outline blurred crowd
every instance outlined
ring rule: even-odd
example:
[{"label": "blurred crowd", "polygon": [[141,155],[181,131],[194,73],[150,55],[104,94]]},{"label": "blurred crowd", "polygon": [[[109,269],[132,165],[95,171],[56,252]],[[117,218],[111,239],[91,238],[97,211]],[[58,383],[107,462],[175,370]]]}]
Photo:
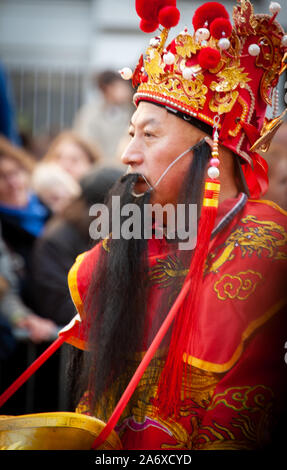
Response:
[{"label": "blurred crowd", "polygon": [[[95,82],[98,92],[93,100],[78,110],[71,128],[60,132],[55,138],[50,140],[41,155],[33,155],[19,136],[11,94],[4,70],[0,69],[0,257],[0,360],[7,360],[13,352],[19,331],[24,332],[28,340],[36,344],[55,338],[58,330],[69,322],[76,313],[68,291],[67,275],[77,256],[91,247],[92,242],[89,237],[89,226],[92,220],[89,214],[89,207],[96,203],[103,203],[110,189],[124,171],[120,159],[121,152],[128,139],[128,127],[132,113],[132,91],[129,83],[121,79],[118,73],[106,71],[98,75]],[[270,199],[287,212],[287,122],[281,127],[265,157],[269,165],[270,187],[263,199]]]},{"label": "blurred crowd", "polygon": [[277,132],[267,153],[262,155],[266,158],[269,168],[269,189],[263,198],[266,200],[270,200],[275,202],[283,209],[287,212],[287,122],[284,122]]},{"label": "blurred crowd", "polygon": [[105,71],[97,75],[94,85],[98,92],[96,98],[78,110],[70,129],[65,129],[49,140],[41,155],[32,154],[30,146],[25,145],[17,126],[11,91],[3,68],[3,80],[0,85],[2,119],[0,115],[0,359],[5,360],[12,356],[19,333],[30,341],[36,344],[54,339],[59,329],[67,324],[75,314],[75,309],[70,297],[67,282],[67,275],[77,256],[91,247],[92,242],[89,236],[89,226],[92,220],[88,213],[92,204],[104,202],[110,189],[124,171],[120,159],[121,148],[126,137],[132,112],[131,85],[123,80],[117,72]]}]

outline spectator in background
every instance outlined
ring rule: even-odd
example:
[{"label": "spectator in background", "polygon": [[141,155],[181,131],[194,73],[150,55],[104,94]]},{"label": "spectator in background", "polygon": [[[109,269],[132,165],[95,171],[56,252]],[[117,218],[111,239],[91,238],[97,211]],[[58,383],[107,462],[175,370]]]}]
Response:
[{"label": "spectator in background", "polygon": [[[0,360],[4,360],[8,359],[11,354],[15,349],[16,343],[15,339],[13,336],[11,326],[7,320],[3,315],[1,305],[2,307],[2,300],[6,295],[8,288],[9,290],[9,285],[6,279],[2,276],[1,271],[1,250],[0,253]],[[1,242],[0,244],[0,251],[1,249]]]},{"label": "spectator in background", "polygon": [[94,83],[95,88],[100,92],[93,97],[90,102],[84,104],[75,116],[74,125],[75,130],[80,133],[83,137],[98,144],[105,160],[105,164],[110,164],[121,166],[121,161],[115,157],[120,140],[128,127],[133,110],[131,105],[132,89],[130,83],[122,79],[119,73],[107,70],[102,72],[95,76]]},{"label": "spectator in background", "polygon": [[48,209],[31,190],[31,175],[35,165],[34,159],[21,149],[13,145],[2,136],[0,139],[0,219],[2,226],[2,236],[9,249],[17,260],[18,269],[17,273],[20,281],[20,292],[25,303],[33,309],[33,305],[30,305],[31,296],[30,287],[30,268],[31,254],[35,240],[41,234],[45,224],[50,215],[50,211]]},{"label": "spectator in background", "polygon": [[70,130],[68,130],[60,133],[52,142],[46,154],[42,160],[46,162],[53,162],[59,165],[73,177],[76,181],[80,181],[100,160],[100,154],[95,144],[94,145],[88,142],[82,137],[75,132]]},{"label": "spectator in background", "polygon": [[73,199],[80,196],[81,192],[80,184],[66,171],[62,169],[62,167],[55,163],[51,162],[37,164],[32,176],[32,187],[37,195],[49,208],[53,214],[57,214],[63,211]]},{"label": "spectator in background", "polygon": [[35,298],[36,312],[43,317],[49,318],[59,326],[67,324],[75,314],[74,306],[70,296],[67,280],[68,273],[77,256],[90,248],[89,228],[91,221],[89,214],[89,207],[96,203],[103,203],[108,192],[122,173],[118,168],[103,167],[95,169],[81,181],[82,195],[63,211],[60,216],[51,218],[42,236],[38,239],[34,250],[33,277]]},{"label": "spectator in background", "polygon": [[19,135],[17,126],[13,100],[11,86],[4,67],[0,63],[0,134],[4,135],[6,138],[16,145],[21,145],[21,140]]},{"label": "spectator in background", "polygon": [[25,330],[28,336],[33,342],[38,343],[49,339],[56,333],[56,326],[52,321],[41,318],[34,314],[23,302],[19,295],[18,288],[18,282],[17,277],[14,272],[13,260],[1,236],[1,228],[0,230],[0,337],[1,341],[0,358],[2,359],[13,350],[15,342],[12,329],[15,328]]},{"label": "spectator in background", "polygon": [[272,144],[281,144],[287,146],[287,121],[285,121],[278,130],[272,140]]},{"label": "spectator in background", "polygon": [[267,192],[262,198],[276,202],[283,210],[287,211],[287,149],[286,145],[287,141],[287,135],[285,144],[283,144],[283,139],[280,145],[279,140],[270,146],[269,150],[264,157],[265,157],[269,167],[269,187]]}]

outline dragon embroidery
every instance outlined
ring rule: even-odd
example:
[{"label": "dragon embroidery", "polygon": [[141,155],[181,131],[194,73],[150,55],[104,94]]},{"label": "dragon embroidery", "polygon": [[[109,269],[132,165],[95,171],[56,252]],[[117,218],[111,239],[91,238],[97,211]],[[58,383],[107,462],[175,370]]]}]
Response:
[{"label": "dragon embroidery", "polygon": [[[255,216],[251,215],[244,217],[241,221],[242,225],[237,225],[235,229],[226,240],[223,245],[216,247],[214,251],[209,254],[206,264],[205,273],[209,272],[214,273],[218,272],[222,265],[226,262],[230,261],[235,258],[237,248],[240,249],[242,257],[255,255],[264,256],[277,260],[287,260],[287,254],[286,250],[287,240],[287,233],[284,227],[272,221],[260,220]],[[175,254],[174,256],[169,256],[164,259],[158,259],[156,264],[151,269],[149,278],[152,283],[156,284],[161,288],[166,288],[173,285],[179,291],[189,270]]]},{"label": "dragon embroidery", "polygon": [[[207,263],[208,265],[208,271],[214,273],[218,272],[221,267],[225,262],[230,261],[236,256],[236,248],[239,247],[241,251],[242,257],[255,255],[260,256],[265,256],[277,260],[287,260],[287,255],[286,248],[284,252],[282,247],[286,247],[287,239],[287,234],[283,226],[271,221],[260,220],[255,216],[251,215],[246,217],[241,220],[243,225],[238,226],[230,235],[226,240],[224,244],[217,248],[214,252],[209,255]],[[219,252],[223,247],[223,250],[218,257]]]}]

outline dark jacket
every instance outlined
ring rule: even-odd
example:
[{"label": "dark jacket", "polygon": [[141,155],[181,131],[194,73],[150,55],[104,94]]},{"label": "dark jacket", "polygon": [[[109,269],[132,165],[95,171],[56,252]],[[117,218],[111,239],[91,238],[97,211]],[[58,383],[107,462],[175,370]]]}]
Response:
[{"label": "dark jacket", "polygon": [[69,270],[74,263],[77,256],[89,248],[89,241],[87,237],[83,237],[76,227],[68,222],[63,221],[53,222],[48,225],[44,234],[35,244],[33,259],[33,265],[34,303],[37,315],[51,319],[59,326],[64,326],[72,319],[75,314],[75,309],[69,293],[67,278]]},{"label": "dark jacket", "polygon": [[[35,243],[38,237],[37,235],[30,232],[23,227],[17,218],[5,213],[0,210],[0,220],[2,231],[2,237],[14,260],[14,271],[18,278],[19,288],[19,293],[22,299],[29,308],[34,309],[33,300],[33,295],[32,290],[33,290],[31,274],[32,270],[32,255]],[[43,227],[50,216],[50,212],[43,204]]]},{"label": "dark jacket", "polygon": [[44,233],[35,246],[33,260],[33,272],[34,296],[37,314],[50,319],[60,326],[66,325],[76,313],[75,308],[70,296],[67,279],[68,273],[75,261],[77,256],[91,248],[93,241],[89,235],[89,226],[92,220],[89,214],[89,207],[95,203],[103,203],[108,192],[122,174],[121,170],[110,167],[91,171],[81,182],[82,190],[82,196],[73,202],[64,212],[62,216],[51,219],[46,228]]}]

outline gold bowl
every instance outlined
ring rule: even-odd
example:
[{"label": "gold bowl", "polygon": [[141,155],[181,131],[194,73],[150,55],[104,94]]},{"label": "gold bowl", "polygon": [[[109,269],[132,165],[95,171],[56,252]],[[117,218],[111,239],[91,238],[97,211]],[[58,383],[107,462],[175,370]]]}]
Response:
[{"label": "gold bowl", "polygon": [[[16,416],[0,416],[0,450],[90,450],[93,443],[104,427],[105,423],[99,419],[78,413],[68,412],[49,412],[45,413]],[[112,431],[105,442],[99,449],[106,450],[118,450],[122,449],[121,441],[115,431]]]}]

